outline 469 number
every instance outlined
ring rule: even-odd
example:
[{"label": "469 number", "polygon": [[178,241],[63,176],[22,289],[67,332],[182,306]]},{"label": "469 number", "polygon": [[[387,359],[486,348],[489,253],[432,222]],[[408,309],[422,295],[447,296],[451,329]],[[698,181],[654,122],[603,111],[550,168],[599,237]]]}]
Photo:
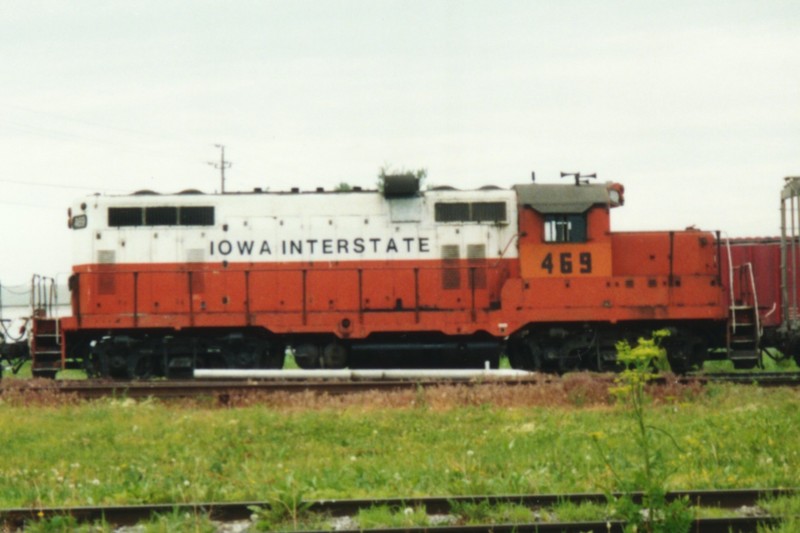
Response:
[{"label": "469 number", "polygon": [[592,271],[592,255],[588,252],[577,253],[578,259],[577,265],[575,265],[572,252],[558,253],[554,261],[553,253],[548,253],[543,260],[541,264],[541,268],[552,274],[557,265],[558,271],[562,274],[572,274],[577,266],[577,271],[579,274],[590,274]]}]

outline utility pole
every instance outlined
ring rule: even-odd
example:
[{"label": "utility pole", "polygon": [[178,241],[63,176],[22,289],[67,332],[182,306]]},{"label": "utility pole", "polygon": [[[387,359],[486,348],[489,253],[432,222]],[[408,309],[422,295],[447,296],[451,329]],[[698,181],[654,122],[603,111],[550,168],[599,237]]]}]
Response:
[{"label": "utility pole", "polygon": [[224,194],[225,192],[225,169],[232,166],[231,162],[225,160],[225,146],[220,144],[213,145],[221,150],[221,155],[219,163],[213,162],[208,162],[208,164],[220,170],[221,174],[221,193]]}]

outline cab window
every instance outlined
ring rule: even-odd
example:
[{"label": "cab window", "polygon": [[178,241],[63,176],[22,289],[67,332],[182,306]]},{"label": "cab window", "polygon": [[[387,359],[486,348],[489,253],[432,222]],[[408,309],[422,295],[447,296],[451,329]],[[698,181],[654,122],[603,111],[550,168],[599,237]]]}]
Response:
[{"label": "cab window", "polygon": [[545,229],[544,241],[550,243],[586,242],[587,236],[587,227],[585,214],[549,214],[545,216],[544,230]]}]

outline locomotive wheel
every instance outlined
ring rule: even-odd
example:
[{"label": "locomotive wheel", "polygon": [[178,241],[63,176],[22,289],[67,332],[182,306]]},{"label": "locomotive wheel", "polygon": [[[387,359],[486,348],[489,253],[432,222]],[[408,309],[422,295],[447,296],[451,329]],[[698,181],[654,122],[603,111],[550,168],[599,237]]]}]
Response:
[{"label": "locomotive wheel", "polygon": [[509,353],[509,358],[512,368],[530,371],[542,371],[542,353],[541,349],[537,343],[528,338],[522,339],[512,339],[509,343],[508,349]]},{"label": "locomotive wheel", "polygon": [[149,379],[157,375],[156,370],[156,363],[151,355],[141,355],[137,357],[133,357],[129,360],[128,375],[128,379],[139,379],[144,380]]},{"label": "locomotive wheel", "polygon": [[320,368],[321,347],[315,344],[309,343],[304,343],[297,346],[293,349],[295,361],[300,368],[308,370]]},{"label": "locomotive wheel", "polygon": [[261,366],[265,369],[282,369],[284,365],[286,348],[284,344],[280,342],[274,342],[269,344],[268,352],[264,355]]},{"label": "locomotive wheel", "polygon": [[347,364],[348,349],[342,344],[337,342],[332,342],[325,346],[322,352],[322,361],[324,368],[333,369],[343,369]]},{"label": "locomotive wheel", "polygon": [[597,349],[595,370],[599,372],[615,372],[620,370],[621,366],[616,360],[616,349],[612,347],[607,347],[598,347]]}]

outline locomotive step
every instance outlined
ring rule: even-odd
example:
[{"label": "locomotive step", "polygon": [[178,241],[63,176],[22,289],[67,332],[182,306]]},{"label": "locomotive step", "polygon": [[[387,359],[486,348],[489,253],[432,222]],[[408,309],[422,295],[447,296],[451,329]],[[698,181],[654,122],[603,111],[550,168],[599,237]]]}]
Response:
[{"label": "locomotive step", "polygon": [[738,361],[743,360],[755,360],[759,359],[759,355],[756,351],[752,350],[731,350],[729,354],[729,359]]}]

